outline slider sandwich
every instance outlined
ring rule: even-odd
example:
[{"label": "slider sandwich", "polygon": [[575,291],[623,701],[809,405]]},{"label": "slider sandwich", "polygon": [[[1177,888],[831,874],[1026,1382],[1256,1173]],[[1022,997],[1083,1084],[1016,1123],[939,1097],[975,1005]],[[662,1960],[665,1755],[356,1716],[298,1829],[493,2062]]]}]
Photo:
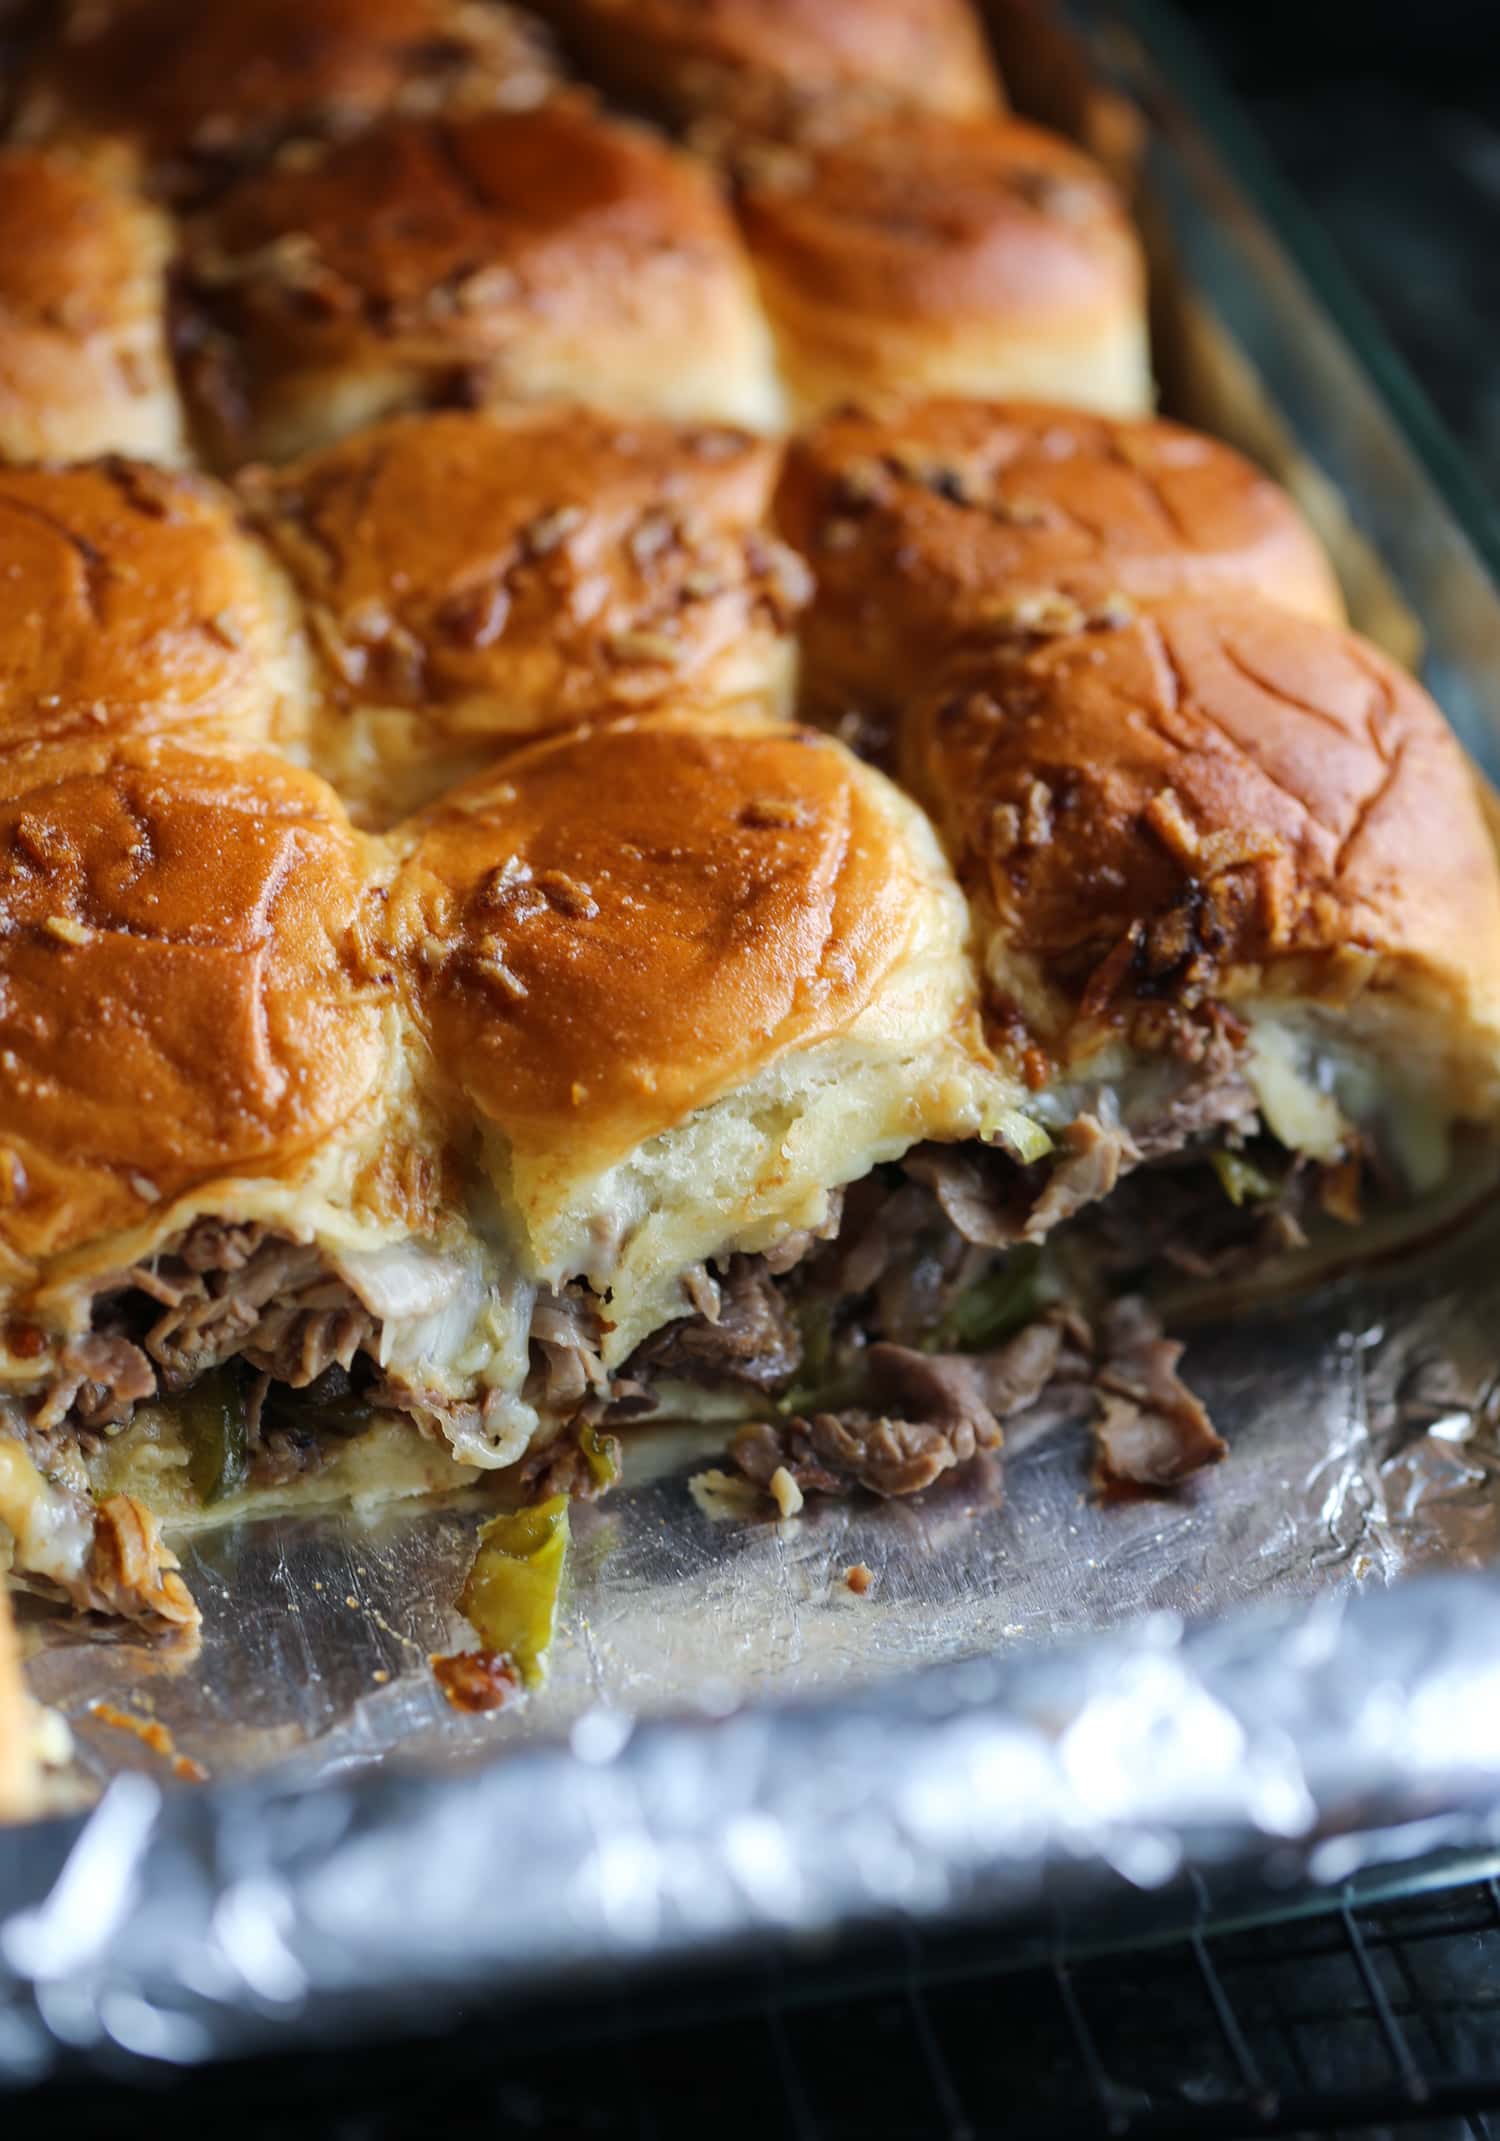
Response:
[{"label": "slider sandwich", "polygon": [[595,1483],[601,1435],[644,1415],[737,1418],[743,1469],[809,1490],[911,1493],[1000,1438],[1003,1421],[1057,1385],[1096,1385],[1104,1472],[1161,1487],[1223,1451],[1137,1295],[1296,1263],[1310,1239],[1472,1178],[1495,1116],[1500,1037],[1500,877],[1466,762],[1421,688],[1342,628],[1246,599],[1177,600],[963,653],[904,719],[900,771],[931,815],[832,738],[731,708],[649,712],[526,742],[380,841],[354,832],[331,789],[278,759],[197,751],[172,738],[71,740],[12,758],[0,822],[0,1013],[6,1521],[24,1577],[89,1609],[181,1625],[193,1612],[156,1525],[266,1496],[409,1492],[490,1472],[522,1498]]},{"label": "slider sandwich", "polygon": [[[1127,1288],[1310,1269],[1309,1239],[1332,1233],[1353,1258],[1439,1193],[1472,1202],[1492,1175],[1500,1045],[1500,872],[1473,774],[1441,714],[1417,683],[1354,633],[1285,609],[1231,598],[1167,601],[1129,616],[1085,617],[960,658],[907,713],[900,744],[903,778],[931,811],[971,906],[988,1038],[999,1062],[1030,1089],[1025,1109],[1049,1147],[1030,1161],[995,1144],[929,1151],[913,1162],[945,1218],[976,1247],[1042,1246],[1065,1290],[1086,1304]],[[1142,1418],[1140,1377],[1104,1455],[1106,1470],[1157,1484],[1203,1449],[1202,1423],[1178,1411],[1176,1443]]]},{"label": "slider sandwich", "polygon": [[15,763],[0,813],[0,1105],[5,1521],[22,1577],[89,1610],[181,1625],[193,1612],[157,1523],[236,1508],[244,1494],[392,1493],[506,1470],[519,1492],[571,1474],[600,1425],[712,1385],[751,1410],[775,1399],[804,1350],[785,1280],[837,1228],[841,1191],[925,1140],[984,1135],[1002,1101],[978,1033],[965,909],[927,823],[899,791],[829,738],[728,712],[644,716],[527,745],[381,844],[354,833],[330,789],[277,759],[204,755],[170,740],[72,742]]},{"label": "slider sandwich", "polygon": [[899,112],[852,126],[837,119],[788,140],[754,138],[734,144],[730,159],[741,223],[794,417],[804,423],[854,397],[899,394],[1045,397],[1119,415],[1145,413],[1151,399],[1143,256],[1123,203],[1102,170],[1073,146],[1037,127],[1001,115],[958,119],[924,112]]},{"label": "slider sandwich", "polygon": [[398,113],[297,156],[250,166],[182,223],[180,348],[188,396],[204,449],[221,465],[292,459],[389,415],[415,408],[578,399],[612,412],[772,427],[782,397],[747,258],[709,170],[642,126],[606,116],[576,90],[529,107]]},{"label": "slider sandwich", "polygon": [[[0,758],[0,1521],[15,1539],[15,1572],[86,1610],[181,1626],[197,1618],[158,1524],[230,1500],[255,1465],[264,1482],[297,1478],[314,1430],[277,1412],[286,1391],[316,1391],[347,1419],[344,1375],[372,1320],[346,1274],[418,1229],[435,1250],[443,1243],[437,1158],[394,1134],[405,1104],[396,1020],[365,955],[362,920],[371,857],[330,789],[282,759],[249,753],[233,758],[165,738],[79,738]],[[380,1372],[400,1382],[403,1365],[392,1355]]]},{"label": "slider sandwich", "polygon": [[855,121],[910,108],[960,120],[997,111],[1004,104],[981,23],[967,0],[705,0],[540,0],[540,12],[558,30],[570,59],[611,94],[665,121],[690,128],[695,142],[714,142],[727,131],[785,132],[835,113]]},{"label": "slider sandwich", "polygon": [[790,441],[776,500],[777,525],[812,568],[816,591],[801,624],[801,703],[807,717],[887,752],[902,708],[922,694],[956,649],[1068,629],[1081,617],[1103,617],[1122,597],[1136,605],[1174,596],[1248,593],[1330,623],[1344,622],[1342,599],[1327,556],[1288,494],[1230,447],[1164,419],[1106,417],[1052,403],[903,397],[843,406]]},{"label": "slider sandwich", "polygon": [[0,459],[23,460],[127,453],[169,464],[185,459],[184,419],[173,375],[167,328],[167,273],[174,240],[170,222],[160,210],[111,178],[94,157],[66,149],[0,148],[0,343]]},{"label": "slider sandwich", "polygon": [[77,148],[150,194],[180,204],[203,198],[258,162],[295,160],[332,141],[349,139],[393,114],[523,108],[539,101],[555,87],[556,70],[546,35],[531,17],[492,0],[476,6],[469,0],[239,0],[227,7],[191,0],[57,0],[52,25],[22,80],[15,130],[22,140]]},{"label": "slider sandwich", "polygon": [[94,462],[0,468],[0,585],[5,591],[0,659],[0,751],[14,766],[66,739],[176,734],[211,749],[249,743],[300,749],[309,718],[311,691],[308,652],[294,590],[266,548],[246,532],[235,499],[207,476],[108,455]]},{"label": "slider sandwich", "polygon": [[795,622],[810,587],[805,565],[767,526],[780,455],[773,442],[731,427],[675,425],[645,417],[614,419],[566,403],[488,412],[447,412],[393,419],[280,468],[242,471],[238,488],[302,598],[312,643],[316,706],[309,746],[316,765],[371,820],[388,823],[479,768],[506,747],[547,732],[668,704],[682,711],[755,703],[772,715],[789,710],[796,674]]}]

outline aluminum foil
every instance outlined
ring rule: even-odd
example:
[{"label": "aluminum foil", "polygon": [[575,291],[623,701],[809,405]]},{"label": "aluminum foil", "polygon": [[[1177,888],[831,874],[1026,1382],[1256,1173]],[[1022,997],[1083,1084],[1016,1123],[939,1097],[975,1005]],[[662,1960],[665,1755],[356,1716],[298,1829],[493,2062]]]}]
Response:
[{"label": "aluminum foil", "polygon": [[[546,1688],[490,1717],[455,1713],[435,1687],[428,1656],[454,1641],[453,1601],[484,1509],[471,1503],[243,1524],[200,1536],[183,1557],[206,1620],[196,1656],[61,1639],[32,1658],[35,1689],[71,1720],[83,1769],[104,1794],[88,1817],[0,1837],[0,2074],[23,2078],[58,2060],[201,2059],[399,2017],[432,2020],[457,1990],[539,1990],[607,1962],[722,1950],[757,1933],[820,1934],[880,1914],[1024,1913],[1063,1885],[1088,1903],[1125,1883],[1144,1890],[1215,1864],[1258,1875],[1333,1874],[1437,1841],[1488,1839],[1500,1797],[1500,1580],[1456,1571],[1496,1558],[1500,1436],[1494,1337],[1500,1322],[1500,1216],[1478,1219],[1441,1245],[1294,1303],[1264,1306],[1194,1332],[1187,1367],[1231,1441],[1230,1460],[1170,1500],[1101,1501],[1090,1488],[1083,1422],[1039,1416],[1005,1453],[911,1504],[815,1503],[789,1522],[708,1515],[688,1484],[716,1452],[708,1431],[656,1429],[633,1444],[624,1488],[577,1513],[570,1593]],[[175,1783],[169,1759],[91,1709],[101,1699],[166,1731],[211,1783]],[[1392,1580],[1440,1562],[1447,1573],[1391,1590]],[[857,1561],[874,1575],[863,1597],[843,1580]]]}]

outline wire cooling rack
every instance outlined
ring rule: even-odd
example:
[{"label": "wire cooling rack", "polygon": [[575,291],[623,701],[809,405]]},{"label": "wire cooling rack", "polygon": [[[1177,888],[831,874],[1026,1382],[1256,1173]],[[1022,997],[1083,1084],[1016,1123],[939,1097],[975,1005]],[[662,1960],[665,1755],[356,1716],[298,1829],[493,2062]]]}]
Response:
[{"label": "wire cooling rack", "polygon": [[408,2044],[336,2058],[210,2070],[170,2092],[53,2090],[45,2111],[68,2132],[133,2137],[233,2117],[234,2133],[261,2141],[417,2141],[418,2136],[566,2135],[665,2141],[754,2132],[770,2141],[1049,2141],[1053,2138],[1408,2133],[1439,2141],[1500,2141],[1500,1860],[1320,1900],[1294,1917],[1189,1925],[1142,1946],[1076,1952],[1060,1929],[1024,1964],[982,1931],[814,1957],[761,1959],[731,1975],[666,1981],[625,1994],[581,1986],[574,2002],[518,2019],[477,2010],[439,2044]]}]

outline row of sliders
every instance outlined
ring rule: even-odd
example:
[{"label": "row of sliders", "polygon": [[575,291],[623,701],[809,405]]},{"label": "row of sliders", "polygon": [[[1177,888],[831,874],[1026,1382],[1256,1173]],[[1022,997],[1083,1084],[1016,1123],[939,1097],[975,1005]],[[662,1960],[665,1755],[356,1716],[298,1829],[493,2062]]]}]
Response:
[{"label": "row of sliders", "polygon": [[[0,261],[0,450],[16,458],[118,451],[232,469],[251,459],[287,460],[398,410],[569,398],[619,413],[773,427],[869,391],[1041,394],[1128,414],[1149,404],[1141,255],[1122,205],[1101,171],[1065,142],[1004,113],[966,8],[916,9],[899,0],[845,10],[664,7],[653,42],[630,9],[558,10],[595,75],[620,80],[627,46],[676,119],[718,111],[717,150],[711,159],[600,103],[593,91],[561,76],[542,31],[477,0],[271,0],[209,13],[187,0],[79,1],[22,84],[10,147],[0,152],[0,215],[17,238]],[[712,62],[692,46],[718,37],[740,60]],[[795,52],[778,74],[744,53]]]},{"label": "row of sliders", "polygon": [[91,1613],[188,1628],[197,1613],[160,1527],[274,1499],[419,1490],[502,1472],[512,1495],[589,1490],[617,1425],[713,1409],[746,1476],[777,1493],[915,1492],[983,1450],[1047,1391],[1091,1392],[1101,1478],[1167,1489],[1223,1452],[1148,1298],[1312,1265],[1323,1237],[1366,1244],[1423,1198],[1477,1194],[1492,1159],[1500,1050],[1500,877],[1479,788],[1438,711],[1413,681],[1346,628],[1329,564],[1287,497],[1223,446],[1151,417],[1140,252],[1118,195],[1072,148],[1011,117],[961,0],[551,0],[542,23],[471,0],[95,0],[60,11],[19,88],[0,189],[0,586],[0,1526],[22,1579]]},{"label": "row of sliders", "polygon": [[[0,569],[36,571],[57,615],[72,574],[73,634],[18,639],[0,780],[4,1379],[23,1450],[0,1505],[26,1565],[89,1608],[168,1618],[184,1607],[153,1523],[241,1491],[345,1492],[367,1476],[427,1486],[459,1465],[555,1486],[616,1421],[702,1405],[742,1418],[741,1463],[799,1489],[910,1491],[999,1437],[1001,1420],[1057,1380],[1098,1379],[1105,1472],[1164,1486],[1220,1452],[1166,1340],[1112,1297],[1165,1279],[1247,1272],[1473,1171],[1493,1128],[1500,1047],[1500,880],[1473,776],[1420,687],[1339,623],[1328,569],[1287,499],[1225,449],[1160,421],[1109,422],[1034,405],[929,404],[830,421],[794,442],[777,490],[760,442],[693,430],[676,447],[738,607],[762,611],[763,640],[710,631],[651,699],[609,641],[683,577],[658,524],[665,433],[625,426],[538,543],[502,541],[521,630],[450,639],[455,601],[483,616],[499,601],[467,578],[466,474],[502,525],[507,466],[533,529],[548,426],[582,418],[532,412],[526,451],[485,459],[523,420],[474,414],[404,419],[249,485],[250,522],[207,479],[134,469],[12,470],[1,482]],[[163,620],[150,545],[184,545],[173,591],[214,605]],[[807,585],[751,506],[758,494],[812,564]],[[601,580],[614,606],[601,640],[569,595]],[[336,766],[360,807],[294,759],[292,737]],[[800,610],[801,696],[821,728],[786,719]],[[413,810],[396,801],[435,759],[448,773]],[[401,590],[399,617],[370,624],[371,585]],[[881,614],[882,670],[869,679],[866,602]],[[646,494],[631,489],[643,436],[655,442]]]}]

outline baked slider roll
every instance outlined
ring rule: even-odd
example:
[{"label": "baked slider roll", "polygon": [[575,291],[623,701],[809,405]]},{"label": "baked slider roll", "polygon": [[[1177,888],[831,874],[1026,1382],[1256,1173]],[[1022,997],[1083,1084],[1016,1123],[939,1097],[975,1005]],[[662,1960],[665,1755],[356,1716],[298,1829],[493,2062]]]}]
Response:
[{"label": "baked slider roll", "polygon": [[391,893],[388,930],[450,1110],[482,1131],[477,1161],[529,1298],[531,1372],[492,1462],[509,1462],[601,1408],[649,1408],[686,1383],[758,1411],[791,1381],[805,1352],[789,1292],[795,1271],[838,1226],[840,1192],[922,1140],[976,1135],[990,1123],[998,1088],[976,1039],[965,911],[928,826],[908,800],[831,739],[727,713],[711,720],[659,714],[533,744],[433,808]]},{"label": "baked slider roll", "polygon": [[174,463],[184,454],[182,416],[166,338],[166,269],[172,234],[160,213],[112,184],[99,170],[63,152],[0,149],[0,459],[88,458],[111,450]]},{"label": "baked slider roll", "polygon": [[74,0],[61,14],[23,92],[16,129],[23,138],[72,140],[113,151],[122,167],[139,173],[155,193],[189,198],[255,160],[307,141],[349,136],[383,115],[524,105],[546,95],[556,72],[540,28],[504,6],[465,0],[237,0],[219,7],[200,0]]},{"label": "baked slider roll", "polygon": [[59,745],[40,758],[0,760],[0,1408],[0,1525],[14,1537],[17,1572],[91,1610],[184,1626],[195,1614],[156,1523],[229,1503],[243,1486],[319,1491],[319,1467],[346,1491],[387,1490],[455,1476],[448,1447],[385,1423],[371,1408],[413,1405],[430,1347],[486,1349],[492,1262],[444,1191],[441,1152],[426,1142],[411,1094],[393,994],[369,956],[366,923],[373,855],[322,782],[272,756],[195,755],[173,742]]},{"label": "baked slider roll", "polygon": [[767,530],[778,456],[770,442],[739,430],[609,418],[570,406],[547,406],[492,413],[448,412],[394,419],[282,468],[245,471],[238,487],[302,593],[319,659],[323,705],[314,745],[318,766],[370,816],[389,818],[419,805],[504,746],[548,730],[640,710],[667,699],[684,710],[752,699],[784,711],[794,682],[791,629],[809,587],[805,566]]},{"label": "baked slider roll", "polygon": [[814,568],[817,594],[803,622],[804,706],[812,717],[879,738],[903,705],[925,690],[959,641],[1068,628],[1078,613],[1100,614],[1121,594],[1138,602],[1242,590],[1330,623],[1343,622],[1342,598],[1324,551],[1288,495],[1231,448],[1165,420],[1109,418],[1053,405],[934,399],[879,408],[844,407],[790,443],[777,501],[778,525]]},{"label": "baked slider roll", "polygon": [[782,129],[836,109],[852,117],[906,106],[963,119],[998,110],[1002,100],[980,24],[968,0],[706,0],[544,0],[539,11],[557,25],[581,69],[616,95],[674,123],[719,122],[753,130]]},{"label": "baked slider roll", "polygon": [[1093,1248],[1108,1264],[1218,1274],[1301,1243],[1316,1219],[1354,1222],[1453,1182],[1493,1125],[1500,1086],[1500,874],[1468,765],[1436,707],[1414,681],[1354,635],[1264,604],[1177,600],[1126,623],[1078,628],[962,662],[917,709],[905,733],[907,776],[932,809],[974,908],[991,1043],[1034,1089],[1029,1111],[1053,1139],[1053,1151],[1030,1170],[986,1152],[951,1168],[938,1193],[973,1237],[1035,1242],[1072,1215],[1094,1206]]},{"label": "baked slider roll", "polygon": [[0,468],[0,753],[70,737],[175,732],[201,742],[296,742],[306,725],[310,694],[307,659],[294,594],[267,550],[244,530],[235,500],[207,478],[112,456],[86,465]]},{"label": "baked slider roll", "polygon": [[207,444],[221,460],[287,459],[403,408],[445,402],[471,406],[549,398],[580,399],[623,414],[763,424],[775,421],[779,397],[767,337],[734,228],[706,169],[639,127],[606,119],[578,96],[525,111],[391,122],[298,162],[245,177],[190,227],[186,247],[183,355]]},{"label": "baked slider roll", "polygon": [[742,223],[777,341],[783,375],[798,416],[808,418],[849,397],[881,392],[1032,396],[1124,414],[1143,412],[1151,400],[1142,255],[1123,206],[1098,167],[1059,138],[1021,122],[914,115],[824,133],[816,140],[756,145],[737,158]]}]

